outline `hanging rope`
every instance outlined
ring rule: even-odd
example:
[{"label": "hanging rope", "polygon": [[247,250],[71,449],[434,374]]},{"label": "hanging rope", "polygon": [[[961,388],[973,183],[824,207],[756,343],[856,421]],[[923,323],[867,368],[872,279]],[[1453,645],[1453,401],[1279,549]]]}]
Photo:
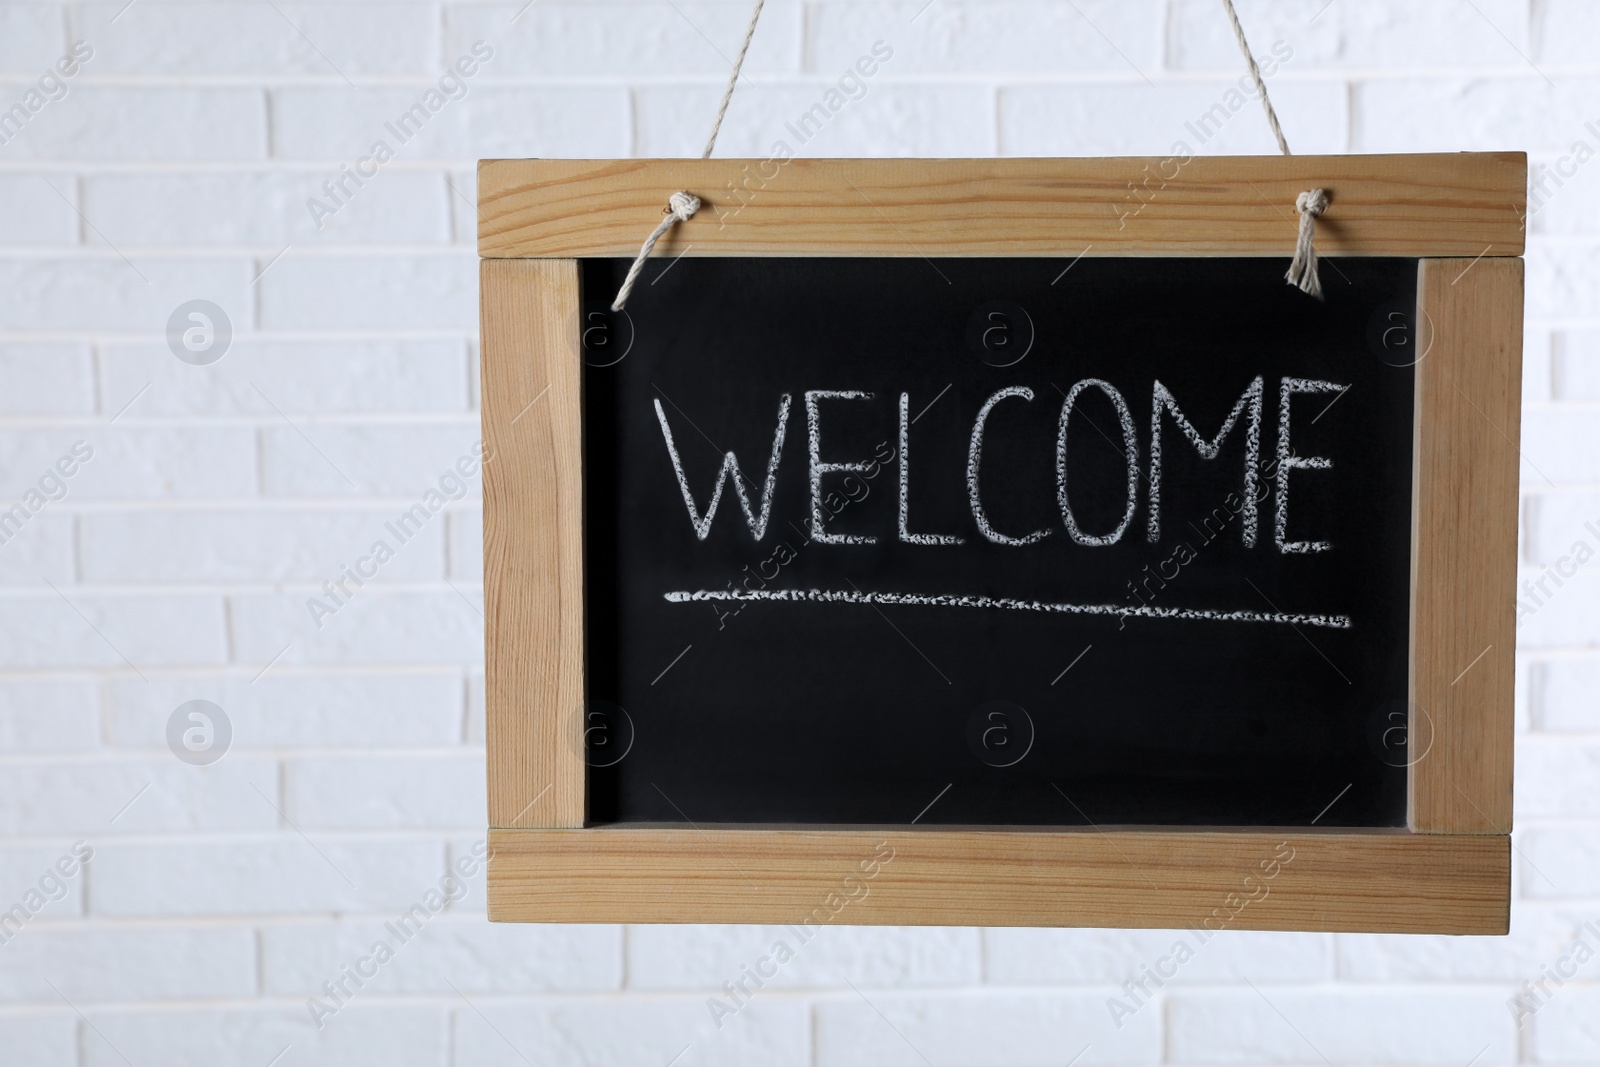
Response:
[{"label": "hanging rope", "polygon": [[[688,221],[699,209],[702,200],[688,192],[681,190],[671,194],[665,216],[646,239],[625,278],[611,307],[614,312],[623,310],[634,285],[656,244],[675,223]],[[733,95],[765,1],[757,0],[733,66],[701,158],[710,158]]]},{"label": "hanging rope", "polygon": [[[1315,221],[1328,207],[1330,197],[1325,189],[1316,188],[1302,192],[1296,199],[1296,209],[1299,219],[1296,248],[1285,280],[1311,296],[1321,299],[1323,295],[1320,280],[1317,256],[1313,242]],[[1283,155],[1291,154],[1256,61],[1250,48],[1232,0],[1222,0],[1225,9],[1263,106],[1272,132]]]}]

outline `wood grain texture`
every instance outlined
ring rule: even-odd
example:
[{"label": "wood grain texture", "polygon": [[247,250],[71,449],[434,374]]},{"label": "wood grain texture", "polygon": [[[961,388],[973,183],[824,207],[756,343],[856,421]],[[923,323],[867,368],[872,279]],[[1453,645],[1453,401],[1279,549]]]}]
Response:
[{"label": "wood grain texture", "polygon": [[1417,367],[1412,636],[1410,827],[1422,833],[1507,834],[1512,828],[1513,695],[1523,292],[1522,259],[1478,260],[1430,260],[1420,264],[1418,294],[1423,355]]},{"label": "wood grain texture", "polygon": [[[1411,835],[1403,832],[1339,833],[1234,833],[1182,831],[949,831],[659,828],[490,832],[489,915],[494,921],[788,923],[963,925],[1250,929],[1504,934],[1509,920],[1510,843],[1508,837]],[[1281,841],[1293,855],[1268,878],[1265,865],[1286,854]],[[893,854],[868,877],[873,858]]]},{"label": "wood grain texture", "polygon": [[581,408],[577,264],[572,260],[481,262],[483,478],[487,768],[490,825],[500,827],[581,827],[585,809],[585,766],[580,743],[584,677]]},{"label": "wood grain texture", "polygon": [[972,256],[1292,256],[1297,227],[1294,200],[1305,188],[1324,187],[1333,201],[1316,228],[1318,250],[1327,255],[1514,256],[1522,254],[1527,167],[1524,153],[1457,154],[1158,158],[865,159],[745,160],[486,160],[479,164],[479,250],[484,258],[634,256],[675,190],[689,190],[704,201],[697,216],[672,228],[655,255]]}]

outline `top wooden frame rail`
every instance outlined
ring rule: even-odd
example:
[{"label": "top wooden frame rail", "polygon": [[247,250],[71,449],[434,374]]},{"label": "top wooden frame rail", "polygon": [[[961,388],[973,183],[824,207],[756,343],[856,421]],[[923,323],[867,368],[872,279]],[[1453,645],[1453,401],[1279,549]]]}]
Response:
[{"label": "top wooden frame rail", "polygon": [[669,194],[684,188],[704,202],[696,217],[674,227],[658,246],[657,255],[738,256],[1291,256],[1296,234],[1295,198],[1305,188],[1326,187],[1333,201],[1315,230],[1318,250],[1327,256],[1520,257],[1524,249],[1527,162],[1525,152],[1445,154],[1156,158],[484,160],[479,165],[479,252],[485,258],[632,257],[663,213]]}]

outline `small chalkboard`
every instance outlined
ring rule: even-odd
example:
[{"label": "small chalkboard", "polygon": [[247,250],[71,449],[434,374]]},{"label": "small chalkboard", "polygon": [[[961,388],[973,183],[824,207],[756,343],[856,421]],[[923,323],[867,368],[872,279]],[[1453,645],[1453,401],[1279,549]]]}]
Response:
[{"label": "small chalkboard", "polygon": [[[1497,933],[1508,923],[1524,156],[1507,153],[1422,156],[1140,159],[485,161],[479,170],[490,917],[514,921],[1068,925]],[[1324,298],[1284,284],[1299,194],[1313,187],[1331,198],[1315,227]],[[647,234],[659,235],[621,313],[610,310]],[[678,189],[701,199],[693,218],[663,221],[663,204]]]},{"label": "small chalkboard", "polygon": [[620,315],[605,310],[629,262],[589,260],[583,270],[588,696],[613,729],[590,729],[589,819],[596,822],[898,823],[971,824],[1305,825],[1398,826],[1405,824],[1406,711],[1416,260],[1327,260],[1328,297],[1319,303],[1283,283],[1281,262],[1258,259],[684,259],[640,290]]}]

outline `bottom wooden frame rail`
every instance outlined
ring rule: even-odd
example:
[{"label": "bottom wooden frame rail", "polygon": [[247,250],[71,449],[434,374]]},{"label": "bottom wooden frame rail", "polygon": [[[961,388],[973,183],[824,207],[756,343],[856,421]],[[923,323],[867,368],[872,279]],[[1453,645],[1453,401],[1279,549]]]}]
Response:
[{"label": "bottom wooden frame rail", "polygon": [[692,828],[628,826],[582,829],[496,829],[490,831],[489,916],[493,921],[889,925],[1185,928],[1474,934],[1505,934],[1509,924],[1510,838],[1503,835],[1443,835],[1388,831],[1033,830],[945,829]]}]

